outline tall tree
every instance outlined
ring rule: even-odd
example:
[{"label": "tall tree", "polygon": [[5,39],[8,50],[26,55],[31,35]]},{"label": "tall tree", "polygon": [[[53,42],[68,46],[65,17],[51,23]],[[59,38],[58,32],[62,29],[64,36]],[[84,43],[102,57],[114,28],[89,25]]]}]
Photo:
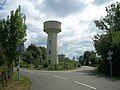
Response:
[{"label": "tall tree", "polygon": [[84,65],[84,59],[83,61],[84,57],[82,54],[79,58],[79,63],[80,61],[81,65]]},{"label": "tall tree", "polygon": [[95,35],[94,40],[93,38],[95,48],[98,54],[100,54],[102,58],[102,62],[99,67],[99,70],[107,74],[111,73],[110,72],[109,61],[107,59],[109,50],[112,51],[113,51],[112,59],[113,65],[113,74],[116,75],[120,75],[120,59],[119,61],[120,57],[120,47],[119,49],[120,45],[120,4],[119,2],[115,2],[117,3],[114,3],[111,5],[107,7],[106,8],[107,15],[103,18],[99,19],[101,20],[96,20],[94,21],[96,25],[97,28],[98,26],[99,30],[103,30],[103,34],[100,35],[100,34]]},{"label": "tall tree", "polygon": [[7,19],[1,19],[0,22],[0,47],[4,49],[5,49],[6,52],[5,55],[7,58],[7,60],[5,61],[8,67],[8,79],[10,80],[12,79],[13,69],[13,62],[16,58],[17,60],[17,48],[20,44],[21,43],[25,42],[26,30],[27,27],[26,26],[25,22],[26,18],[24,14],[22,12],[21,14],[21,9],[19,5],[18,9],[15,10],[17,11],[11,11],[10,17],[8,14]]},{"label": "tall tree", "polygon": [[42,67],[45,62],[46,56],[46,48],[44,47],[39,46],[39,47],[34,44],[30,44],[32,45],[29,45],[26,51],[26,60],[23,61],[28,63],[27,64],[33,63],[32,64],[36,67],[38,67],[40,64]]},{"label": "tall tree", "polygon": [[90,59],[90,51],[85,51],[84,54],[84,63],[85,65],[89,65]]}]

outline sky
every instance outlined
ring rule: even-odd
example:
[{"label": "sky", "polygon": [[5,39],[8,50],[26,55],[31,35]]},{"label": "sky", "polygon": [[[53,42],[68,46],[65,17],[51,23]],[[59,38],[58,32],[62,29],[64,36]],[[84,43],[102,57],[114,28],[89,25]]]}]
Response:
[{"label": "sky", "polygon": [[[105,7],[106,7],[116,2],[120,2],[120,0],[6,0],[6,1],[1,10],[0,11],[0,19],[6,18],[7,15],[9,15],[11,10],[16,10],[16,9],[20,4],[21,6],[22,13],[26,14],[27,20],[26,18],[27,30],[26,32],[27,34],[26,38],[27,40],[25,43],[25,47],[27,47],[32,43],[37,45],[38,46],[42,46],[46,47],[47,41],[47,35],[43,30],[43,24],[45,21],[52,20],[60,21],[62,24],[61,26],[62,30],[58,35],[58,54],[64,54],[68,57],[72,58],[73,56],[77,57],[78,56],[83,55],[84,51],[89,51],[94,50],[95,52],[94,43],[92,39],[97,33],[103,33],[95,27],[94,20],[98,20],[106,15]],[[5,0],[0,0],[0,7],[4,1]]]}]

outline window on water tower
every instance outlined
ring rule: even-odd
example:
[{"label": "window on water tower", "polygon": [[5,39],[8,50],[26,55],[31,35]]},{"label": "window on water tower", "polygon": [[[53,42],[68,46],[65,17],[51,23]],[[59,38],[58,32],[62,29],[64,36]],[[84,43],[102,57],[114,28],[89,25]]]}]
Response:
[{"label": "window on water tower", "polygon": [[51,44],[51,40],[49,40],[50,45]]},{"label": "window on water tower", "polygon": [[51,60],[48,60],[48,63],[51,64]]},{"label": "window on water tower", "polygon": [[51,52],[49,49],[49,54],[50,56]]}]

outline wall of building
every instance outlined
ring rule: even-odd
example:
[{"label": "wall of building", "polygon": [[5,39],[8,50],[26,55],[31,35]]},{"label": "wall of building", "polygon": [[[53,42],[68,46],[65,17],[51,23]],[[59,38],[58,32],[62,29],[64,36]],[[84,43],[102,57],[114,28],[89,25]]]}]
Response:
[{"label": "wall of building", "polygon": [[52,64],[59,64],[59,62],[57,56],[57,51],[58,53],[57,48],[57,33],[48,33],[47,46],[47,58],[49,63]]},{"label": "wall of building", "polygon": [[48,35],[47,40],[47,59],[49,64],[59,64],[58,58],[57,55],[58,51],[57,53],[57,35],[60,31],[61,33],[61,23],[57,21],[48,21],[44,22],[44,33],[45,31]]}]

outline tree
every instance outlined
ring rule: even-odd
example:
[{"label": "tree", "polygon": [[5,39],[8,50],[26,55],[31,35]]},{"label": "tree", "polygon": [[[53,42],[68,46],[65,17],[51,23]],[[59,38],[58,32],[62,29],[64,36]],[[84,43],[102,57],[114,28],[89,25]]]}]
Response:
[{"label": "tree", "polygon": [[103,32],[100,36],[100,34],[95,35],[93,41],[94,41],[94,45],[96,50],[98,54],[100,54],[102,59],[102,63],[100,65],[98,69],[99,69],[99,71],[106,73],[104,74],[109,74],[110,72],[109,61],[107,60],[108,54],[109,49],[111,51],[113,51],[112,59],[113,67],[113,74],[116,75],[120,75],[120,59],[119,61],[120,57],[120,47],[119,49],[120,45],[120,4],[119,2],[115,2],[117,3],[114,3],[107,7],[106,8],[107,15],[103,18],[99,19],[101,20],[96,20],[94,21],[96,25],[97,28],[98,26],[99,30],[102,30]]},{"label": "tree", "polygon": [[42,66],[42,68],[45,63],[46,55],[46,48],[44,47],[39,46],[39,47],[34,44],[31,44],[31,46],[30,44],[26,50],[25,54],[23,56],[27,58],[23,60],[25,62],[23,63],[29,64],[33,64],[35,68],[39,68],[37,67]]},{"label": "tree", "polygon": [[43,58],[44,60],[46,57],[46,48],[41,46],[38,47],[42,50]]},{"label": "tree", "polygon": [[90,51],[85,51],[84,54],[84,65],[89,65],[90,59]]},{"label": "tree", "polygon": [[84,59],[83,61],[84,57],[82,54],[79,58],[79,63],[81,63],[81,65],[84,65]]},{"label": "tree", "polygon": [[26,26],[25,22],[26,18],[24,14],[20,12],[22,11],[21,10],[20,5],[19,8],[14,12],[15,11],[11,11],[10,17],[8,14],[7,19],[0,19],[0,47],[4,49],[5,51],[4,55],[5,55],[7,59],[6,58],[5,62],[7,65],[6,69],[7,67],[7,70],[8,80],[12,80],[13,72],[13,61],[17,59],[17,49],[18,45],[21,45],[19,44],[25,42],[26,30],[27,27]]},{"label": "tree", "polygon": [[47,51],[45,47],[39,46],[39,47],[42,51],[42,53],[41,58],[42,56],[41,62],[42,66],[45,62],[46,58],[46,51]]},{"label": "tree", "polygon": [[99,57],[97,57],[95,52],[93,51],[85,51],[84,54],[79,57],[79,62],[83,65],[97,66],[100,59],[97,58]]},{"label": "tree", "polygon": [[5,51],[0,47],[0,66],[4,65],[5,61],[3,60],[6,60],[5,54],[4,56]]},{"label": "tree", "polygon": [[75,60],[75,56],[73,56],[72,60]]},{"label": "tree", "polygon": [[33,58],[31,51],[26,51],[21,55],[21,59],[22,59],[25,66],[27,64],[32,65],[33,63],[34,56]]}]

